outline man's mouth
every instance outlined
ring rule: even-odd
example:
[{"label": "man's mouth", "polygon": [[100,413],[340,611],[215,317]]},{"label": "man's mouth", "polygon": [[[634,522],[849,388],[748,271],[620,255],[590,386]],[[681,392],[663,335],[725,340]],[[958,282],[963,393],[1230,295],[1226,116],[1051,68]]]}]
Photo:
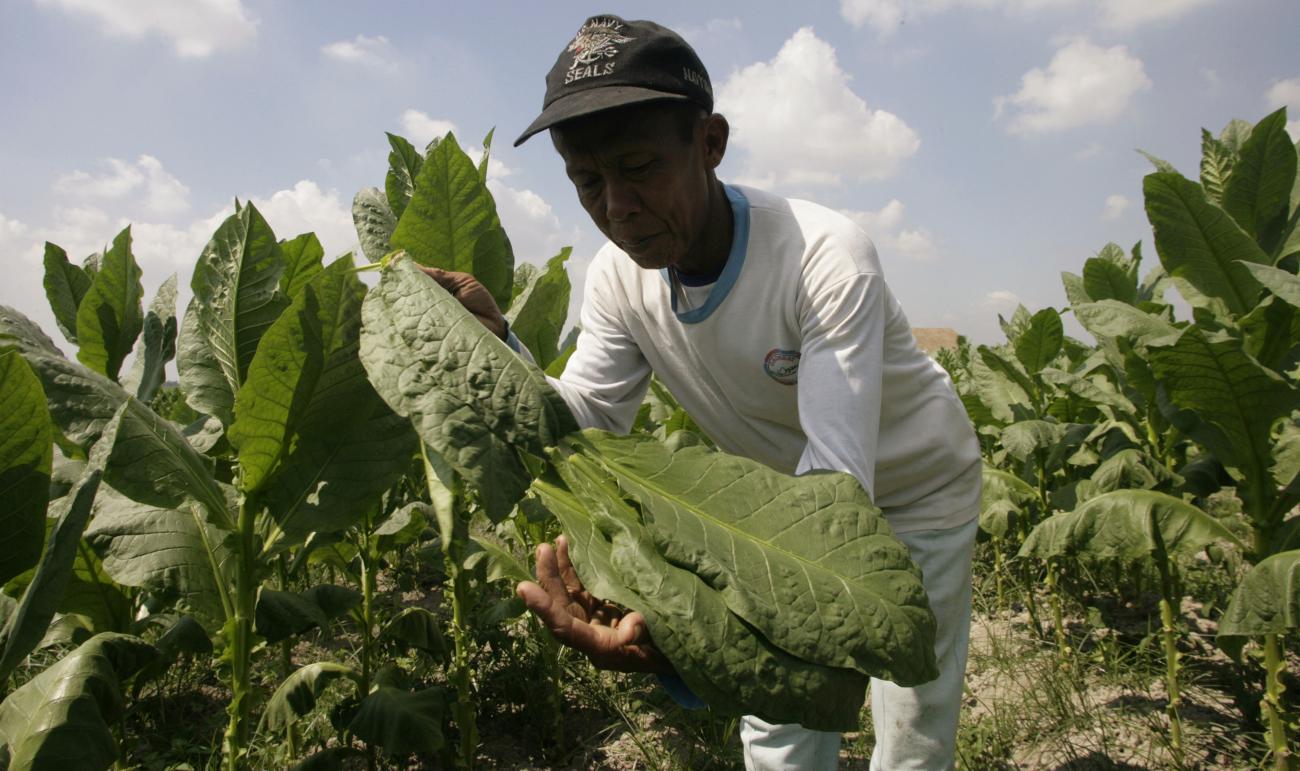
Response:
[{"label": "man's mouth", "polygon": [[618,245],[626,252],[641,251],[660,235],[657,233],[636,238],[619,239]]}]

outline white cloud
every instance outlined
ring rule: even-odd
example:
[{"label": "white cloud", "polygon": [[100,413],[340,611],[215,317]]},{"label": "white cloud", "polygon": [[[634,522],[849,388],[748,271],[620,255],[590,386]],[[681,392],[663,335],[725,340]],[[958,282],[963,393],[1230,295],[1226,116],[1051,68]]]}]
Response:
[{"label": "white cloud", "polygon": [[301,180],[291,188],[277,191],[267,198],[253,197],[253,202],[280,238],[289,238],[308,231],[314,231],[323,246],[327,261],[348,251],[360,256],[355,228],[352,218],[350,201],[345,203],[335,190],[324,191],[312,180]]},{"label": "white cloud", "polygon": [[178,56],[197,58],[207,57],[219,49],[236,47],[251,40],[256,34],[257,21],[240,0],[188,0],[184,2],[160,2],[156,0],[37,0],[38,4],[56,6],[72,14],[92,17],[101,23],[104,33],[111,36],[137,39],[151,33],[159,34],[169,40]]},{"label": "white cloud", "polygon": [[983,308],[992,312],[1007,314],[1013,311],[1020,303],[1020,299],[1015,293],[1008,290],[997,290],[987,293],[980,303]]},{"label": "white cloud", "polygon": [[540,265],[559,252],[562,247],[576,245],[582,236],[578,227],[564,227],[550,205],[539,195],[531,190],[513,188],[497,180],[490,179],[488,185],[493,195],[502,224],[510,238],[517,261],[526,261]]},{"label": "white cloud", "polygon": [[[422,151],[433,139],[442,137],[451,132],[457,136],[457,142],[476,165],[480,163],[483,155],[482,146],[467,144],[454,123],[446,120],[433,118],[419,110],[409,109],[403,112],[400,121],[403,133],[413,146]],[[494,157],[490,157],[488,168],[488,179],[497,179],[511,175],[515,171]]]},{"label": "white cloud", "polygon": [[796,31],[771,61],[755,63],[736,72],[718,89],[717,109],[732,121],[731,145],[748,153],[741,178],[767,186],[810,186],[839,184],[845,180],[879,180],[894,174],[901,162],[915,153],[921,142],[915,131],[895,114],[882,110],[872,110],[849,86],[849,77],[837,63],[835,49],[806,27]]},{"label": "white cloud", "polygon": [[1059,49],[1046,69],[1035,68],[1022,76],[1020,89],[1015,95],[997,97],[994,103],[999,117],[1008,105],[1018,110],[1007,128],[1013,133],[1034,134],[1068,129],[1092,123],[1110,122],[1121,115],[1134,95],[1151,87],[1142,62],[1130,54],[1125,46],[1102,48],[1082,38],[1072,40]]},{"label": "white cloud", "polygon": [[422,149],[435,138],[439,138],[449,133],[459,133],[455,124],[449,121],[433,118],[417,109],[406,109],[400,119],[400,124],[405,136],[417,149]]},{"label": "white cloud", "polygon": [[1127,209],[1130,203],[1129,198],[1121,194],[1111,194],[1105,200],[1102,215],[1102,220],[1114,220],[1121,216]]},{"label": "white cloud", "polygon": [[1287,129],[1293,140],[1300,141],[1300,76],[1274,82],[1267,91],[1265,98],[1270,109],[1274,110],[1286,106],[1288,113]]},{"label": "white cloud", "polygon": [[1130,30],[1143,24],[1175,18],[1195,8],[1212,4],[1215,0],[1083,0],[840,0],[840,14],[843,19],[856,28],[870,26],[882,37],[888,36],[907,24],[957,9],[1017,14],[1056,9],[1096,11],[1099,24],[1111,29]]},{"label": "white cloud", "polygon": [[165,170],[158,159],[149,155],[141,155],[133,165],[116,158],[104,159],[106,170],[103,174],[93,174],[78,169],[57,179],[54,185],[55,192],[72,197],[119,201],[138,196],[138,204],[147,215],[168,216],[185,213],[189,208],[189,188]]},{"label": "white cloud", "polygon": [[1104,0],[1102,11],[1102,23],[1109,27],[1124,30],[1129,30],[1146,23],[1161,21],[1177,17],[1195,8],[1212,4],[1216,0]]},{"label": "white cloud", "polygon": [[743,30],[743,23],[738,17],[730,18],[716,18],[707,22],[702,26],[691,26],[675,27],[676,31],[694,47],[698,50],[705,50],[713,43],[736,35]]},{"label": "white cloud", "polygon": [[897,254],[919,262],[930,262],[939,258],[933,236],[927,230],[914,227],[903,227],[905,207],[899,200],[893,199],[878,211],[854,211],[846,210],[842,212],[859,224],[876,245],[883,259],[887,261]]},{"label": "white cloud", "polygon": [[327,57],[343,62],[388,71],[395,71],[398,67],[396,52],[388,39],[381,35],[372,37],[359,34],[353,40],[332,42],[322,47],[321,51]]}]

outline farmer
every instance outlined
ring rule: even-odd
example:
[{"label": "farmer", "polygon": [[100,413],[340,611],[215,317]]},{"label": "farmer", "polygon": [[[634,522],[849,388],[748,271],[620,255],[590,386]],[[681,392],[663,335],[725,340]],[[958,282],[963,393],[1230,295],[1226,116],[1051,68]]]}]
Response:
[{"label": "farmer", "polygon": [[[952,767],[970,621],[970,565],[980,497],[980,455],[970,423],[942,368],[918,350],[902,310],[885,282],[875,247],[848,218],[821,206],[719,181],[714,173],[728,148],[729,122],[714,112],[710,78],[696,53],[676,33],[650,22],[599,16],[587,20],[548,73],[543,111],[514,144],[547,129],[585,210],[608,240],[589,267],[577,347],[560,379],[552,381],[582,425],[627,432],[654,373],[718,447],[793,474],[827,468],[853,474],[877,503],[923,573],[926,590],[937,619],[938,679],[912,689],[873,679],[871,710],[876,732],[872,769]],[[537,582],[520,583],[519,594],[557,636],[605,669],[657,672],[675,698],[685,703],[694,698],[654,646],[640,614],[626,612],[584,592],[561,540],[538,550]],[[840,735],[775,724],[744,717],[741,732],[748,769],[828,769],[836,767]],[[520,350],[490,296],[471,276],[429,271],[486,325]],[[809,116],[809,133],[816,133],[816,116]]]}]

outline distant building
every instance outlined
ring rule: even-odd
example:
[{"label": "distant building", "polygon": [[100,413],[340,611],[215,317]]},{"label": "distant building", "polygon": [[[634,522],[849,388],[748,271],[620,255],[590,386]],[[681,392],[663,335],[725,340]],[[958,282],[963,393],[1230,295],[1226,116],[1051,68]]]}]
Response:
[{"label": "distant building", "polygon": [[948,328],[912,328],[912,332],[917,342],[918,347],[933,357],[941,349],[956,349],[958,345],[958,334],[955,330]]}]

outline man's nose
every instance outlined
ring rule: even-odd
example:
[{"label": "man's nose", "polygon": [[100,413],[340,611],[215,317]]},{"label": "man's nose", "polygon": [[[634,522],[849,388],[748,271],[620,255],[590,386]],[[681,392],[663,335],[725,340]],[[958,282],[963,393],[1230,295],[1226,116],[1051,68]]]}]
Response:
[{"label": "man's nose", "polygon": [[606,215],[609,220],[616,222],[621,221],[640,210],[640,200],[634,186],[620,180],[611,180],[606,183]]}]

